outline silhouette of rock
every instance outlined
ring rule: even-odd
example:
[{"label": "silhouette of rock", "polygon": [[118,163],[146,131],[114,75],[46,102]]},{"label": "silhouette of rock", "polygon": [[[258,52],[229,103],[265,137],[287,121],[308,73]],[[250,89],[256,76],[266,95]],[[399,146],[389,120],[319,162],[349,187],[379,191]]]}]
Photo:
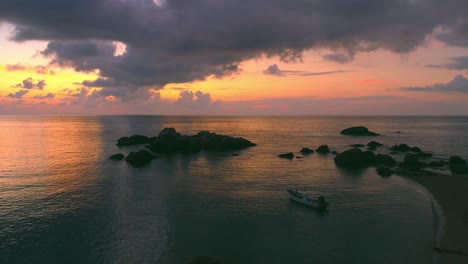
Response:
[{"label": "silhouette of rock", "polygon": [[390,156],[389,155],[381,154],[377,154],[375,158],[375,163],[378,164],[382,164],[387,166],[391,166],[391,167],[395,166],[397,162]]},{"label": "silhouette of rock", "polygon": [[292,159],[294,158],[294,154],[291,152],[287,153],[281,154],[278,155],[279,158]]},{"label": "silhouette of rock", "polygon": [[354,144],[349,146],[352,146],[350,147],[358,148],[365,147],[365,145],[361,144]]},{"label": "silhouette of rock", "polygon": [[419,157],[417,154],[407,153],[405,157],[403,162],[399,164],[399,168],[400,167],[411,170],[418,170],[422,168],[423,167],[428,166],[428,165],[424,163],[419,161]]},{"label": "silhouette of rock", "polygon": [[421,152],[417,154],[420,158],[429,158],[433,156],[433,155],[434,154],[425,152]]},{"label": "silhouette of rock", "polygon": [[357,169],[361,168],[365,168],[371,165],[375,162],[375,156],[373,152],[369,151],[364,152],[358,148],[352,148],[341,153],[337,155],[334,159],[336,165],[343,168],[353,168]]},{"label": "silhouette of rock", "polygon": [[406,152],[410,151],[411,148],[406,144],[401,144],[399,145],[394,145],[391,149],[391,150],[401,152]]},{"label": "silhouette of rock", "polygon": [[387,177],[392,175],[396,172],[395,171],[389,168],[385,167],[378,167],[376,170],[379,175],[385,177]]},{"label": "silhouette of rock", "polygon": [[185,135],[181,135],[173,128],[164,128],[159,134],[159,136],[151,142],[152,143],[146,147],[155,153],[195,153],[202,150],[217,151],[230,151],[243,149],[249,147],[255,146],[257,145],[243,138],[236,138],[209,132],[210,131],[201,131],[195,135],[189,136]]},{"label": "silhouette of rock", "polygon": [[452,173],[459,174],[468,174],[468,169],[467,162],[458,156],[451,156],[449,160],[449,166]]},{"label": "silhouette of rock", "polygon": [[352,127],[345,129],[341,131],[341,134],[345,135],[358,136],[379,136],[379,134],[369,131],[368,128],[367,128],[363,126],[355,126],[357,127]]},{"label": "silhouette of rock", "polygon": [[130,146],[134,145],[145,144],[150,143],[151,139],[145,136],[139,135],[133,135],[129,137],[123,137],[119,139],[118,140],[117,146]]},{"label": "silhouette of rock", "polygon": [[194,256],[196,257],[192,257],[184,264],[220,264],[222,263],[214,259],[207,256]]},{"label": "silhouette of rock", "polygon": [[120,154],[115,154],[109,157],[109,159],[114,160],[120,161],[124,159],[125,156],[124,155],[119,153]]},{"label": "silhouette of rock", "polygon": [[326,154],[330,152],[330,150],[328,146],[326,145],[323,145],[319,146],[316,150],[317,153],[322,154]]},{"label": "silhouette of rock", "polygon": [[309,148],[305,147],[306,148],[302,148],[300,152],[304,155],[305,155],[311,154],[315,151]]},{"label": "silhouette of rock", "polygon": [[379,147],[384,145],[380,143],[375,141],[372,141],[368,143],[367,146],[373,148]]},{"label": "silhouette of rock", "polygon": [[340,154],[336,151],[332,151],[331,153],[334,155]]},{"label": "silhouette of rock", "polygon": [[140,150],[136,152],[131,152],[125,159],[127,162],[133,166],[138,167],[146,165],[156,158],[156,156],[146,150]]},{"label": "silhouette of rock", "polygon": [[418,153],[422,153],[422,150],[418,147],[414,146],[416,147],[410,147],[410,151],[413,152]]}]

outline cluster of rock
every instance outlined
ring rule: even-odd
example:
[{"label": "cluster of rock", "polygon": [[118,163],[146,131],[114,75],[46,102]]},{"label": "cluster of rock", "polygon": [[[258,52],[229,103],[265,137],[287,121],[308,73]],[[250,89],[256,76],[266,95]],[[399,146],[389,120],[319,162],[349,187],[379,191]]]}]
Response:
[{"label": "cluster of rock", "polygon": [[[128,137],[123,137],[117,140],[117,147],[146,144],[147,151],[144,149],[136,152],[132,152],[124,159],[133,166],[142,166],[147,164],[157,157],[154,153],[167,153],[171,154],[180,153],[196,153],[203,150],[212,151],[226,151],[239,150],[257,145],[244,138],[237,138],[218,134],[207,131],[202,131],[193,136],[182,135],[173,128],[163,128],[157,137],[148,137],[139,135],[135,135]],[[110,157],[111,159],[118,160],[123,160],[123,154],[115,154]]]},{"label": "cluster of rock", "polygon": [[[448,162],[444,161],[433,161],[429,163],[422,161],[422,160],[432,157],[432,153],[423,152],[419,147],[410,147],[405,144],[392,146],[391,150],[398,152],[407,152],[402,162],[398,162],[391,156],[384,154],[374,154],[371,150],[363,151],[356,147],[345,151],[335,157],[334,161],[337,166],[348,169],[361,169],[373,166],[377,167],[376,172],[382,176],[389,176],[397,172],[404,174],[409,174],[422,173],[422,169],[427,168],[437,168],[444,167],[447,163],[451,172],[457,174],[468,173],[468,167],[466,161],[457,156],[452,156]],[[375,142],[373,145],[377,145]]]},{"label": "cluster of rock", "polygon": [[[330,151],[328,145],[322,145],[315,149],[315,153],[316,152],[320,154],[329,154],[327,153],[337,154],[337,152],[335,151]],[[289,152],[287,153],[279,154],[278,157],[280,158],[289,159],[293,159],[294,157],[298,158],[302,158],[299,156],[295,156],[293,152]],[[314,153],[314,150],[307,147],[305,147],[301,149],[300,152],[302,155],[309,155],[313,153]]]}]

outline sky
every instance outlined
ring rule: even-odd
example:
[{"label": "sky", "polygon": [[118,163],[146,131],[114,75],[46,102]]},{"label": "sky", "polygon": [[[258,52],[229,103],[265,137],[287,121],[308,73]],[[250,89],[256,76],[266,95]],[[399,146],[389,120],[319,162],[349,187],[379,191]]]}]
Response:
[{"label": "sky", "polygon": [[468,115],[468,1],[462,0],[202,0],[195,1],[181,0],[1,0],[0,5],[0,114],[82,115],[135,114],[166,115]]}]

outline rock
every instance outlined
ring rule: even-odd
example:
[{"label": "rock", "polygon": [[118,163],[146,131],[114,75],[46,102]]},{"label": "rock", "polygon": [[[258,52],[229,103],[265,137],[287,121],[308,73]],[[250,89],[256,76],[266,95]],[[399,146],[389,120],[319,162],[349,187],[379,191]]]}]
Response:
[{"label": "rock", "polygon": [[453,164],[449,166],[452,173],[457,174],[468,174],[468,166],[465,164]]},{"label": "rock", "polygon": [[294,158],[294,154],[291,152],[287,153],[281,154],[278,155],[279,158],[292,159]]},{"label": "rock", "polygon": [[354,144],[349,146],[352,146],[350,147],[358,148],[365,147],[365,145],[361,144]]},{"label": "rock", "polygon": [[366,127],[362,126],[355,126],[357,127],[352,127],[345,129],[341,131],[341,134],[345,135],[358,136],[379,136],[379,134],[369,131]]},{"label": "rock", "polygon": [[357,169],[361,168],[365,168],[371,165],[375,162],[375,156],[373,152],[367,151],[363,152],[360,148],[352,148],[341,153],[337,155],[334,159],[336,165],[343,168],[353,168]]},{"label": "rock", "polygon": [[142,150],[135,152],[131,152],[125,159],[127,162],[133,166],[138,167],[146,165],[156,158],[156,156],[146,150]]},{"label": "rock", "polygon": [[370,146],[366,148],[368,149],[367,150],[373,151],[377,149],[375,146],[371,146],[373,147]]},{"label": "rock", "polygon": [[379,175],[385,177],[387,177],[392,175],[396,172],[395,171],[389,168],[385,167],[378,167],[376,170]]},{"label": "rock", "polygon": [[152,141],[150,145],[146,147],[155,153],[196,153],[202,150],[217,151],[227,151],[240,150],[249,147],[255,146],[257,145],[243,138],[236,138],[228,136],[215,134],[208,131],[201,131],[195,135],[190,136],[184,135],[183,136],[176,132],[176,130],[172,128],[164,128],[160,133],[157,139]]},{"label": "rock", "polygon": [[323,145],[319,146],[316,150],[317,153],[322,154],[326,154],[330,152],[330,150],[328,146],[326,145]]},{"label": "rock", "polygon": [[120,161],[124,159],[125,156],[124,155],[119,153],[120,154],[115,154],[109,157],[109,159],[114,160]]},{"label": "rock", "polygon": [[158,136],[158,138],[169,137],[176,137],[181,134],[177,133],[175,128],[163,128],[160,132]]},{"label": "rock", "polygon": [[449,164],[451,165],[458,164],[465,164],[466,166],[466,161],[461,158],[458,156],[451,156],[449,160]]},{"label": "rock", "polygon": [[334,155],[340,154],[336,151],[332,151],[331,153]]},{"label": "rock", "polygon": [[410,147],[410,151],[413,152],[418,153],[422,153],[422,150],[418,147]]},{"label": "rock", "polygon": [[440,161],[433,161],[429,163],[428,166],[431,167],[444,167],[444,163]]},{"label": "rock", "polygon": [[196,257],[192,257],[184,264],[220,264],[222,263],[212,258],[205,256],[194,256]]},{"label": "rock", "polygon": [[418,170],[425,166],[427,166],[428,165],[424,163],[419,161],[419,156],[416,154],[408,153],[405,157],[403,162],[399,164],[400,167],[405,168],[411,170]]},{"label": "rock", "polygon": [[452,172],[452,173],[459,174],[468,174],[468,169],[467,162],[458,156],[451,156],[449,160],[449,167]]},{"label": "rock", "polygon": [[406,144],[401,144],[399,145],[394,145],[391,149],[391,150],[401,152],[406,152],[410,151],[411,148]]},{"label": "rock", "polygon": [[304,147],[306,148],[302,148],[300,152],[304,155],[312,154],[314,151],[314,150]]},{"label": "rock", "polygon": [[379,147],[384,145],[380,143],[375,141],[372,141],[368,143],[367,146],[373,148]]},{"label": "rock", "polygon": [[146,144],[150,142],[150,138],[140,135],[133,135],[129,137],[123,137],[119,139],[118,140],[117,146],[129,146],[142,144]]},{"label": "rock", "polygon": [[433,155],[434,154],[425,152],[421,152],[417,154],[419,155],[418,156],[421,158],[429,158],[433,156]]},{"label": "rock", "polygon": [[377,154],[375,158],[375,163],[378,164],[382,164],[387,166],[391,166],[391,167],[395,166],[397,162],[390,156],[389,155],[381,154]]}]

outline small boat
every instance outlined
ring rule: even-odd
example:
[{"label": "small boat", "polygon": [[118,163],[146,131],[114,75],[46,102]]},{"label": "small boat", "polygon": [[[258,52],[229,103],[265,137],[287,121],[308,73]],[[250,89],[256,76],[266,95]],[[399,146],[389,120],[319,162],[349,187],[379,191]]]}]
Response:
[{"label": "small boat", "polygon": [[323,210],[327,208],[329,204],[325,199],[323,196],[319,196],[316,200],[311,197],[302,193],[298,192],[298,190],[294,190],[288,189],[288,193],[290,198],[295,201],[303,204]]}]

